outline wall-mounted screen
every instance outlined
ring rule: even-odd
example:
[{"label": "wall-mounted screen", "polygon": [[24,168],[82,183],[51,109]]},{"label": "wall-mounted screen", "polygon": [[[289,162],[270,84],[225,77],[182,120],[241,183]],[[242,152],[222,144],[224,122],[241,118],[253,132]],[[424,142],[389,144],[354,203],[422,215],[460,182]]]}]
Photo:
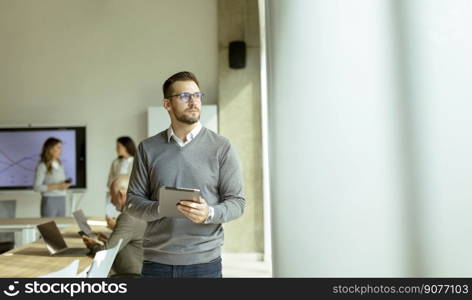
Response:
[{"label": "wall-mounted screen", "polygon": [[59,139],[63,142],[61,160],[67,177],[72,178],[71,188],[86,189],[86,127],[37,127],[13,128],[9,128],[0,128],[0,190],[5,190],[32,189],[34,181],[35,171],[40,159],[40,154],[44,143],[50,136]]}]

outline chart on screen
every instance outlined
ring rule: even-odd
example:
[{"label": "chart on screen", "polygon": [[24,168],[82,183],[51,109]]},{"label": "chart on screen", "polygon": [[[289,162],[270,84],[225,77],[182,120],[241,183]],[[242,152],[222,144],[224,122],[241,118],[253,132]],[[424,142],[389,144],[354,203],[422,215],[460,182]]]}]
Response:
[{"label": "chart on screen", "polygon": [[66,177],[72,178],[72,184],[76,183],[76,139],[74,130],[39,130],[31,131],[25,130],[15,131],[1,130],[0,133],[0,187],[30,187],[33,185],[36,167],[40,159],[40,155],[43,144],[50,136],[62,140],[62,152],[61,161],[65,169]]}]

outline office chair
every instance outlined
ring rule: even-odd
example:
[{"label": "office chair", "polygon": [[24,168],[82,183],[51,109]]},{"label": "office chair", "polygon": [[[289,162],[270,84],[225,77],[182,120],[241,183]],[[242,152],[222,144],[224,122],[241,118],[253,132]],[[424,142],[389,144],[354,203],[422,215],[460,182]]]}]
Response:
[{"label": "office chair", "polygon": [[123,239],[120,239],[118,243],[115,247],[109,249],[103,250],[97,252],[90,267],[77,276],[83,278],[107,278],[112,266],[116,256],[120,248]]}]

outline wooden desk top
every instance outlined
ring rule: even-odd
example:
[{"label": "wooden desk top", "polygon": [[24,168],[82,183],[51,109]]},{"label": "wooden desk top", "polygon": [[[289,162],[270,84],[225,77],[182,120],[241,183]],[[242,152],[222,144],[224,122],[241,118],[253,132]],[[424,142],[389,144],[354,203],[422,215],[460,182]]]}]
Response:
[{"label": "wooden desk top", "polygon": [[[86,256],[51,256],[48,251],[43,241],[41,240],[14,249],[0,255],[0,277],[5,278],[37,277],[60,270],[69,264],[75,259],[79,259],[79,273],[91,264],[93,258]],[[63,235],[67,245],[70,248],[85,248],[81,238],[77,232],[79,231],[78,226],[71,226],[63,230]],[[92,229],[98,231],[106,231],[105,227],[92,226]]]},{"label": "wooden desk top", "polygon": [[[75,225],[76,223],[74,217],[56,217],[52,218],[0,218],[0,226],[8,225],[30,226],[34,226],[54,220],[58,224],[66,224]],[[104,217],[89,217],[86,219],[97,221],[104,220]]]}]

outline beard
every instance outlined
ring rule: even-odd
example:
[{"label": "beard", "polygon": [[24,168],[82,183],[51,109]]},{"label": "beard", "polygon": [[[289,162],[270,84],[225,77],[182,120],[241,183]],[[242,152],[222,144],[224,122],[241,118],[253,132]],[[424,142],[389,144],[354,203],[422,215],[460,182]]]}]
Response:
[{"label": "beard", "polygon": [[187,112],[185,111],[178,115],[177,114],[175,115],[177,120],[181,122],[186,124],[191,125],[199,121],[200,119],[200,111],[197,109],[196,108],[197,112],[195,113],[191,112]]}]

